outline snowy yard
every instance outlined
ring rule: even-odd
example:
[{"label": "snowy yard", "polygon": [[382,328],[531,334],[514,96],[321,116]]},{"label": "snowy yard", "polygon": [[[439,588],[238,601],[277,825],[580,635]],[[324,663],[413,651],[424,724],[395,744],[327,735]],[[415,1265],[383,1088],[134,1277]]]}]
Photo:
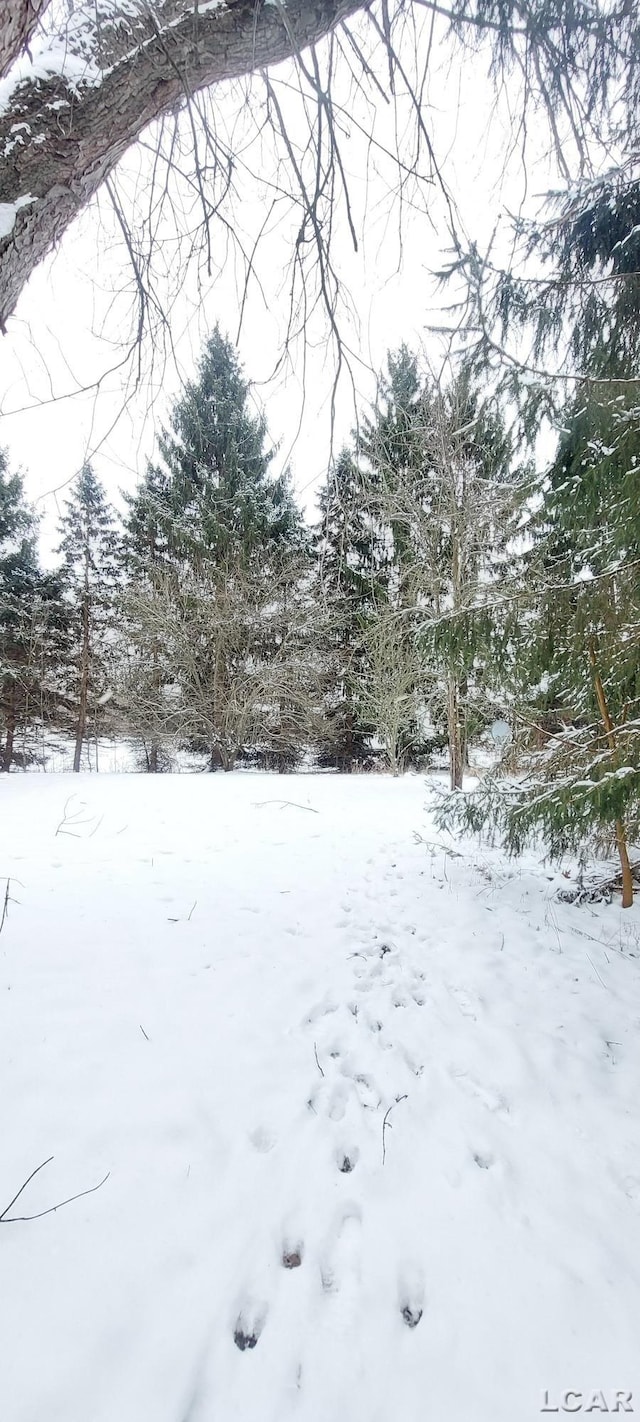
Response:
[{"label": "snowy yard", "polygon": [[414,840],[442,840],[430,824],[422,777],[232,776],[4,776],[2,871],[14,897],[0,939],[0,1036],[2,1057],[0,1213],[35,1167],[51,1155],[9,1214],[31,1215],[108,1179],[98,1190],[37,1220],[2,1224],[0,1419],[7,1422],[533,1422],[569,1388],[614,1410],[616,1392],[632,1392],[640,1414],[640,915],[612,906],[572,908],[554,899],[560,880],[534,856],[516,865],[469,840],[456,858]]}]

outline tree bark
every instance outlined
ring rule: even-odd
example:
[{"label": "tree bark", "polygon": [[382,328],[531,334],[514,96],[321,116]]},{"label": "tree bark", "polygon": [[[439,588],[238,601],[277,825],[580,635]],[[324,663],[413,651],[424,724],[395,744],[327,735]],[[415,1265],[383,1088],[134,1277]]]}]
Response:
[{"label": "tree bark", "polygon": [[82,609],[82,641],[80,675],[79,710],[76,734],[73,769],[74,773],[79,773],[81,766],[82,750],[86,732],[90,659],[89,636],[89,605],[88,594],[84,594]]},{"label": "tree bark", "polygon": [[[198,7],[203,0],[164,0],[148,9],[143,3],[130,28],[112,27],[118,39],[112,63],[113,46],[79,79],[77,59],[73,78],[56,73],[20,81],[0,117],[0,204],[8,204],[13,226],[0,240],[0,330],[4,330],[21,291],[35,267],[53,247],[147,125],[202,88],[251,73],[281,61],[322,38],[339,21],[362,6],[362,0],[287,0],[286,9],[281,0],[233,0],[203,13]],[[12,35],[27,35],[31,21],[27,0],[0,0],[1,7],[10,7],[0,24],[0,33],[11,52]],[[131,47],[121,55],[123,29]]]},{"label": "tree bark", "polygon": [[463,785],[464,760],[460,714],[460,704],[459,687],[455,678],[450,678],[448,685],[447,708],[448,735],[450,762],[450,790],[462,789]]},{"label": "tree bark", "polygon": [[39,19],[51,0],[3,0],[0,9],[0,78],[4,77],[14,61],[28,44],[35,30]]},{"label": "tree bark", "polygon": [[[634,898],[633,879],[628,851],[625,827],[621,819],[616,819],[614,827],[616,843],[621,865],[622,877],[622,908],[632,907]],[[593,671],[596,697],[610,748],[614,752],[617,748],[617,743],[614,725],[610,714],[602,681],[597,668],[595,653],[592,647],[590,651],[590,659]]]},{"label": "tree bark", "polygon": [[8,702],[6,721],[6,737],[2,755],[1,771],[4,773],[10,772],[13,759],[14,741],[16,727],[15,694],[12,689]]}]

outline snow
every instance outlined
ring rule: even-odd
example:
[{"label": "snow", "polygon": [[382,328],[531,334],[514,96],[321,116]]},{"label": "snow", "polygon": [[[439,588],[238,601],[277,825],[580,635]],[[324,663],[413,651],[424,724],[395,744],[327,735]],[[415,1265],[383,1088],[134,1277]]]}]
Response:
[{"label": "snow", "polygon": [[0,203],[0,239],[10,236],[15,224],[17,214],[20,209],[33,203],[36,199],[31,195],[25,195],[10,203]]},{"label": "snow", "polygon": [[65,80],[71,89],[78,91],[81,86],[96,84],[101,78],[100,71],[92,61],[74,52],[63,38],[50,37],[42,39],[39,49],[34,43],[32,51],[19,57],[4,78],[0,82],[0,116],[9,110],[17,90],[24,84],[46,80],[53,75],[58,75]]},{"label": "snow", "polygon": [[634,1392],[640,1407],[637,1329],[640,1312],[640,1129],[638,1113],[640,916],[616,906],[570,907],[554,898],[564,880],[531,856],[514,864],[472,841],[446,846],[425,809],[431,793],[422,777],[15,775],[3,777],[3,874],[10,877],[9,911],[0,936],[0,1037],[2,1056],[0,1213],[34,1168],[50,1156],[11,1212],[33,1214],[104,1181],[98,1190],[39,1220],[2,1225],[0,1416],[10,1422],[361,1422],[538,1422],[545,1391],[554,1407],[564,1390]]},{"label": "snow", "polygon": [[[17,91],[21,86],[58,76],[65,80],[70,90],[78,95],[84,88],[99,85],[118,64],[132,58],[149,40],[136,41],[135,20],[146,20],[148,11],[146,0],[85,0],[70,11],[57,1],[47,11],[29,47],[15,62],[0,83],[0,117],[9,110]],[[120,55],[115,65],[103,65],[99,54],[101,33],[107,31],[110,24],[132,36],[132,48]],[[197,7],[194,0],[194,18],[224,7],[226,0],[204,0]],[[159,31],[169,31],[184,22],[188,10],[182,10],[168,23],[161,23]],[[60,99],[47,106],[55,109],[68,101]],[[5,149],[5,157],[15,145],[15,139]],[[155,43],[156,33],[155,28],[151,39]]]}]

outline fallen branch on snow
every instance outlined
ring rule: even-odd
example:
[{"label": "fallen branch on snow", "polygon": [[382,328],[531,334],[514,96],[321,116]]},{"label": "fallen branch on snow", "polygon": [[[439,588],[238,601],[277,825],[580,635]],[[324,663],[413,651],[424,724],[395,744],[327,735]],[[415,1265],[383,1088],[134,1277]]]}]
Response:
[{"label": "fallen branch on snow", "polygon": [[69,1197],[46,1209],[27,1216],[10,1216],[9,1212],[15,1204],[33,1178],[47,1165],[55,1158],[51,1156],[34,1169],[4,1210],[0,1215],[0,1223],[24,1222],[37,1219],[56,1211],[66,1205],[95,1192],[102,1187],[109,1177],[110,1172],[96,1185],[80,1192],[73,1196]]},{"label": "fallen branch on snow", "polygon": [[272,804],[279,805],[281,809],[288,807],[297,808],[308,811],[319,815],[319,811],[309,805],[304,805],[297,802],[291,802],[284,800],[273,799],[260,802],[254,802],[254,807],[259,808]]},{"label": "fallen branch on snow", "polygon": [[387,1129],[392,1129],[392,1125],[388,1120],[389,1115],[396,1105],[408,1098],[406,1093],[402,1095],[399,1095],[386,1111],[382,1125],[382,1164],[385,1165],[386,1153],[386,1146],[385,1133]]}]

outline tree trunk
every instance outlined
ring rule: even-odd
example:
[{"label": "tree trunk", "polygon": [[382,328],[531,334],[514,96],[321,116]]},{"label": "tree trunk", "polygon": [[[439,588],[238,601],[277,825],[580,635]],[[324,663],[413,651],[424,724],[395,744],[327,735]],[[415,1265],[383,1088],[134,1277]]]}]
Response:
[{"label": "tree trunk", "polygon": [[460,717],[460,704],[459,687],[455,678],[449,678],[447,704],[448,739],[449,746],[450,764],[450,790],[462,789],[463,785],[464,760],[463,739]]},{"label": "tree trunk", "polygon": [[[622,908],[632,907],[634,897],[633,880],[628,851],[625,827],[621,819],[616,819],[614,827],[616,844],[621,864],[622,878]],[[599,708],[610,749],[614,752],[617,748],[615,729],[609,710],[604,687],[596,663],[595,651],[591,647],[590,657],[594,678],[594,685]]]},{"label": "tree trunk", "polygon": [[75,745],[73,768],[74,773],[79,773],[81,766],[82,750],[86,732],[88,701],[90,654],[89,647],[89,606],[88,595],[85,591],[82,607],[82,642],[80,672],[79,708]]},{"label": "tree trunk", "polygon": [[[0,116],[0,151],[5,154],[0,171],[0,204],[7,204],[7,221],[0,242],[0,331],[4,328],[32,271],[56,243],[146,127],[203,88],[224,80],[244,76],[278,63],[319,40],[342,19],[362,7],[362,0],[290,0],[268,4],[241,0],[207,8],[195,0],[158,0],[151,6],[135,8],[122,4],[121,23],[93,25],[87,8],[84,60],[86,79],[67,35],[68,73],[31,74],[17,82]],[[0,0],[0,43],[10,57],[33,28],[28,0]]]},{"label": "tree trunk", "polygon": [[14,61],[26,47],[36,28],[39,19],[50,0],[2,0],[0,11],[0,78],[6,74]]},{"label": "tree trunk", "polygon": [[[152,683],[156,708],[154,713],[157,717],[157,706],[160,696],[160,679],[159,656],[159,648],[157,639],[154,639],[152,647],[152,660],[153,666]],[[148,758],[148,773],[158,774],[159,748],[159,743],[155,736],[152,737],[150,752]]]},{"label": "tree trunk", "polygon": [[13,688],[9,698],[6,721],[6,737],[2,755],[1,772],[7,773],[10,771],[13,759],[14,742],[16,726],[15,697]]}]

